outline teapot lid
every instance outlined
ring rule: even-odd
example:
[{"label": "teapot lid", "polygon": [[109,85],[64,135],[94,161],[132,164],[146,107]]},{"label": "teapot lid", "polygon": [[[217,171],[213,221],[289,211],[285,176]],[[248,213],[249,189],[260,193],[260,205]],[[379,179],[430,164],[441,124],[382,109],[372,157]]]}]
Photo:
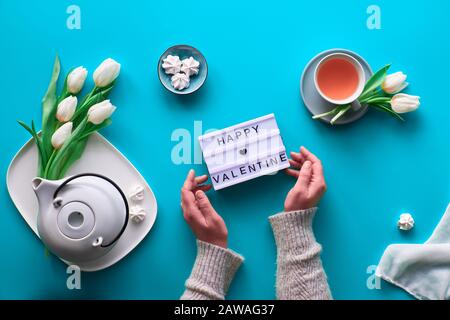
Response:
[{"label": "teapot lid", "polygon": [[[98,246],[107,248],[112,245],[121,237],[127,226],[129,218],[129,208],[127,199],[124,193],[116,183],[107,177],[94,173],[82,173],[70,177],[61,183],[54,192],[53,197],[53,202],[55,207],[62,206],[58,215],[58,225],[61,232],[65,234],[69,238],[76,239],[80,239],[90,234],[97,221],[94,211],[98,210],[92,200],[95,199],[96,194],[87,194],[92,197],[91,201],[83,202],[70,200],[63,205],[62,203],[64,196],[61,199],[60,195],[65,193],[63,189],[71,182],[77,179],[85,180],[82,177],[94,177],[104,180],[104,188],[115,189],[115,201],[107,201],[102,203],[103,206],[111,204],[115,202],[116,205],[123,200],[125,212],[124,221],[122,226],[118,225],[116,231],[114,238],[108,237],[107,241],[101,237],[96,240]],[[83,220],[78,227],[73,227],[78,223],[77,219]],[[104,189],[104,191],[111,193],[111,190]],[[86,183],[86,181],[80,181],[80,183]],[[95,183],[99,185],[103,183]],[[73,219],[72,223],[69,219]],[[121,195],[118,198],[117,194]],[[76,183],[73,187],[76,187]]]}]

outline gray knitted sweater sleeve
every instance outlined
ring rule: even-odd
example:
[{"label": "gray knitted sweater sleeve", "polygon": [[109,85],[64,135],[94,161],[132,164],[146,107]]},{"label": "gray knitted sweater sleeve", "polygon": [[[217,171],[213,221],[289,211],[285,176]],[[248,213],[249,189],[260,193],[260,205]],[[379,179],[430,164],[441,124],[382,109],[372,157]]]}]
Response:
[{"label": "gray knitted sweater sleeve", "polygon": [[[277,270],[276,291],[278,299],[331,299],[331,297],[325,273],[322,267],[320,257],[321,247],[316,241],[312,231],[312,221],[317,208],[292,212],[285,212],[269,217],[274,234],[277,247]],[[192,272],[185,285],[186,289],[181,299],[224,299],[233,277],[243,261],[242,257],[231,250],[216,246],[197,240],[197,257]]]},{"label": "gray knitted sweater sleeve", "polygon": [[277,270],[276,289],[277,299],[284,300],[327,300],[332,298],[320,257],[321,249],[321,245],[316,242],[312,229],[312,222],[317,208],[290,212],[285,212],[269,217],[272,227],[277,247]]},{"label": "gray knitted sweater sleeve", "polygon": [[228,290],[230,284],[236,272],[244,260],[242,256],[229,249],[225,249],[199,240],[197,240],[197,255],[192,272],[185,284],[186,289],[180,300],[223,300]]}]

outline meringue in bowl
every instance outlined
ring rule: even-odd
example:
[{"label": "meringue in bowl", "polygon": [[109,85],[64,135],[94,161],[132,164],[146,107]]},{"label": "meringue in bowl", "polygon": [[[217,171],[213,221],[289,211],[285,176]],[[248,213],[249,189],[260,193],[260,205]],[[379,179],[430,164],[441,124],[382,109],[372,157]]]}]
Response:
[{"label": "meringue in bowl", "polygon": [[[188,45],[182,45],[176,45],[169,48],[163,53],[159,59],[158,68],[158,77],[164,88],[175,94],[184,95],[192,93],[196,91],[202,87],[206,80],[208,73],[208,65],[205,58],[202,53],[195,48]],[[189,83],[186,84],[186,80],[184,76],[181,76],[177,73],[185,74],[189,79]],[[180,68],[179,72],[173,73],[174,71],[178,71],[178,68]],[[175,78],[174,79],[174,74],[178,74]],[[180,60],[181,64],[177,61]],[[177,90],[174,85],[178,88]]]},{"label": "meringue in bowl", "polygon": [[[175,94],[184,95],[192,93],[198,90],[204,83],[207,77],[208,71],[207,63],[202,53],[192,46],[186,45],[176,45],[167,49],[160,57],[158,65],[158,76],[161,83],[166,89]],[[188,83],[185,75],[188,77]]]}]

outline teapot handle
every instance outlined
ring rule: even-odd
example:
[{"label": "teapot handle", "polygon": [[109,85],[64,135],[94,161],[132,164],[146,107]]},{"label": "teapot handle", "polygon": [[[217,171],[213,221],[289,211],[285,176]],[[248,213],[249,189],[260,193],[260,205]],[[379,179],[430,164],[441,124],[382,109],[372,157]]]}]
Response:
[{"label": "teapot handle", "polygon": [[98,237],[92,244],[93,247],[97,247],[102,245],[103,239],[103,237]]},{"label": "teapot handle", "polygon": [[118,191],[122,197],[125,205],[126,215],[123,227],[117,236],[108,244],[103,244],[103,238],[99,237],[93,244],[93,246],[97,246],[106,247],[110,246],[116,242],[120,238],[124,232],[127,226],[129,218],[129,208],[126,196],[119,186],[113,181],[107,177],[99,174],[93,173],[81,173],[83,174],[78,174],[70,177],[60,184],[53,194],[53,199],[56,199],[58,195],[62,188],[70,182],[78,178],[86,176],[92,176],[100,178],[107,181],[115,187]]}]

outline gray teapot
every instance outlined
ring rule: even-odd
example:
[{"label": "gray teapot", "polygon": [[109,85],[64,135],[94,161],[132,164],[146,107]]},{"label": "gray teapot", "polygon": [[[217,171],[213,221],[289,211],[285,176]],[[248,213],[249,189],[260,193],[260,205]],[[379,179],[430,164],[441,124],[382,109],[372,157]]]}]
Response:
[{"label": "gray teapot", "polygon": [[125,230],[128,222],[129,210],[127,200],[122,190],[111,179],[98,174],[87,173],[75,175],[61,180],[47,180],[37,177],[32,180],[32,186],[39,201],[39,211],[37,219],[38,234],[49,250],[62,259],[72,263],[92,261],[101,257],[110,251]]}]

